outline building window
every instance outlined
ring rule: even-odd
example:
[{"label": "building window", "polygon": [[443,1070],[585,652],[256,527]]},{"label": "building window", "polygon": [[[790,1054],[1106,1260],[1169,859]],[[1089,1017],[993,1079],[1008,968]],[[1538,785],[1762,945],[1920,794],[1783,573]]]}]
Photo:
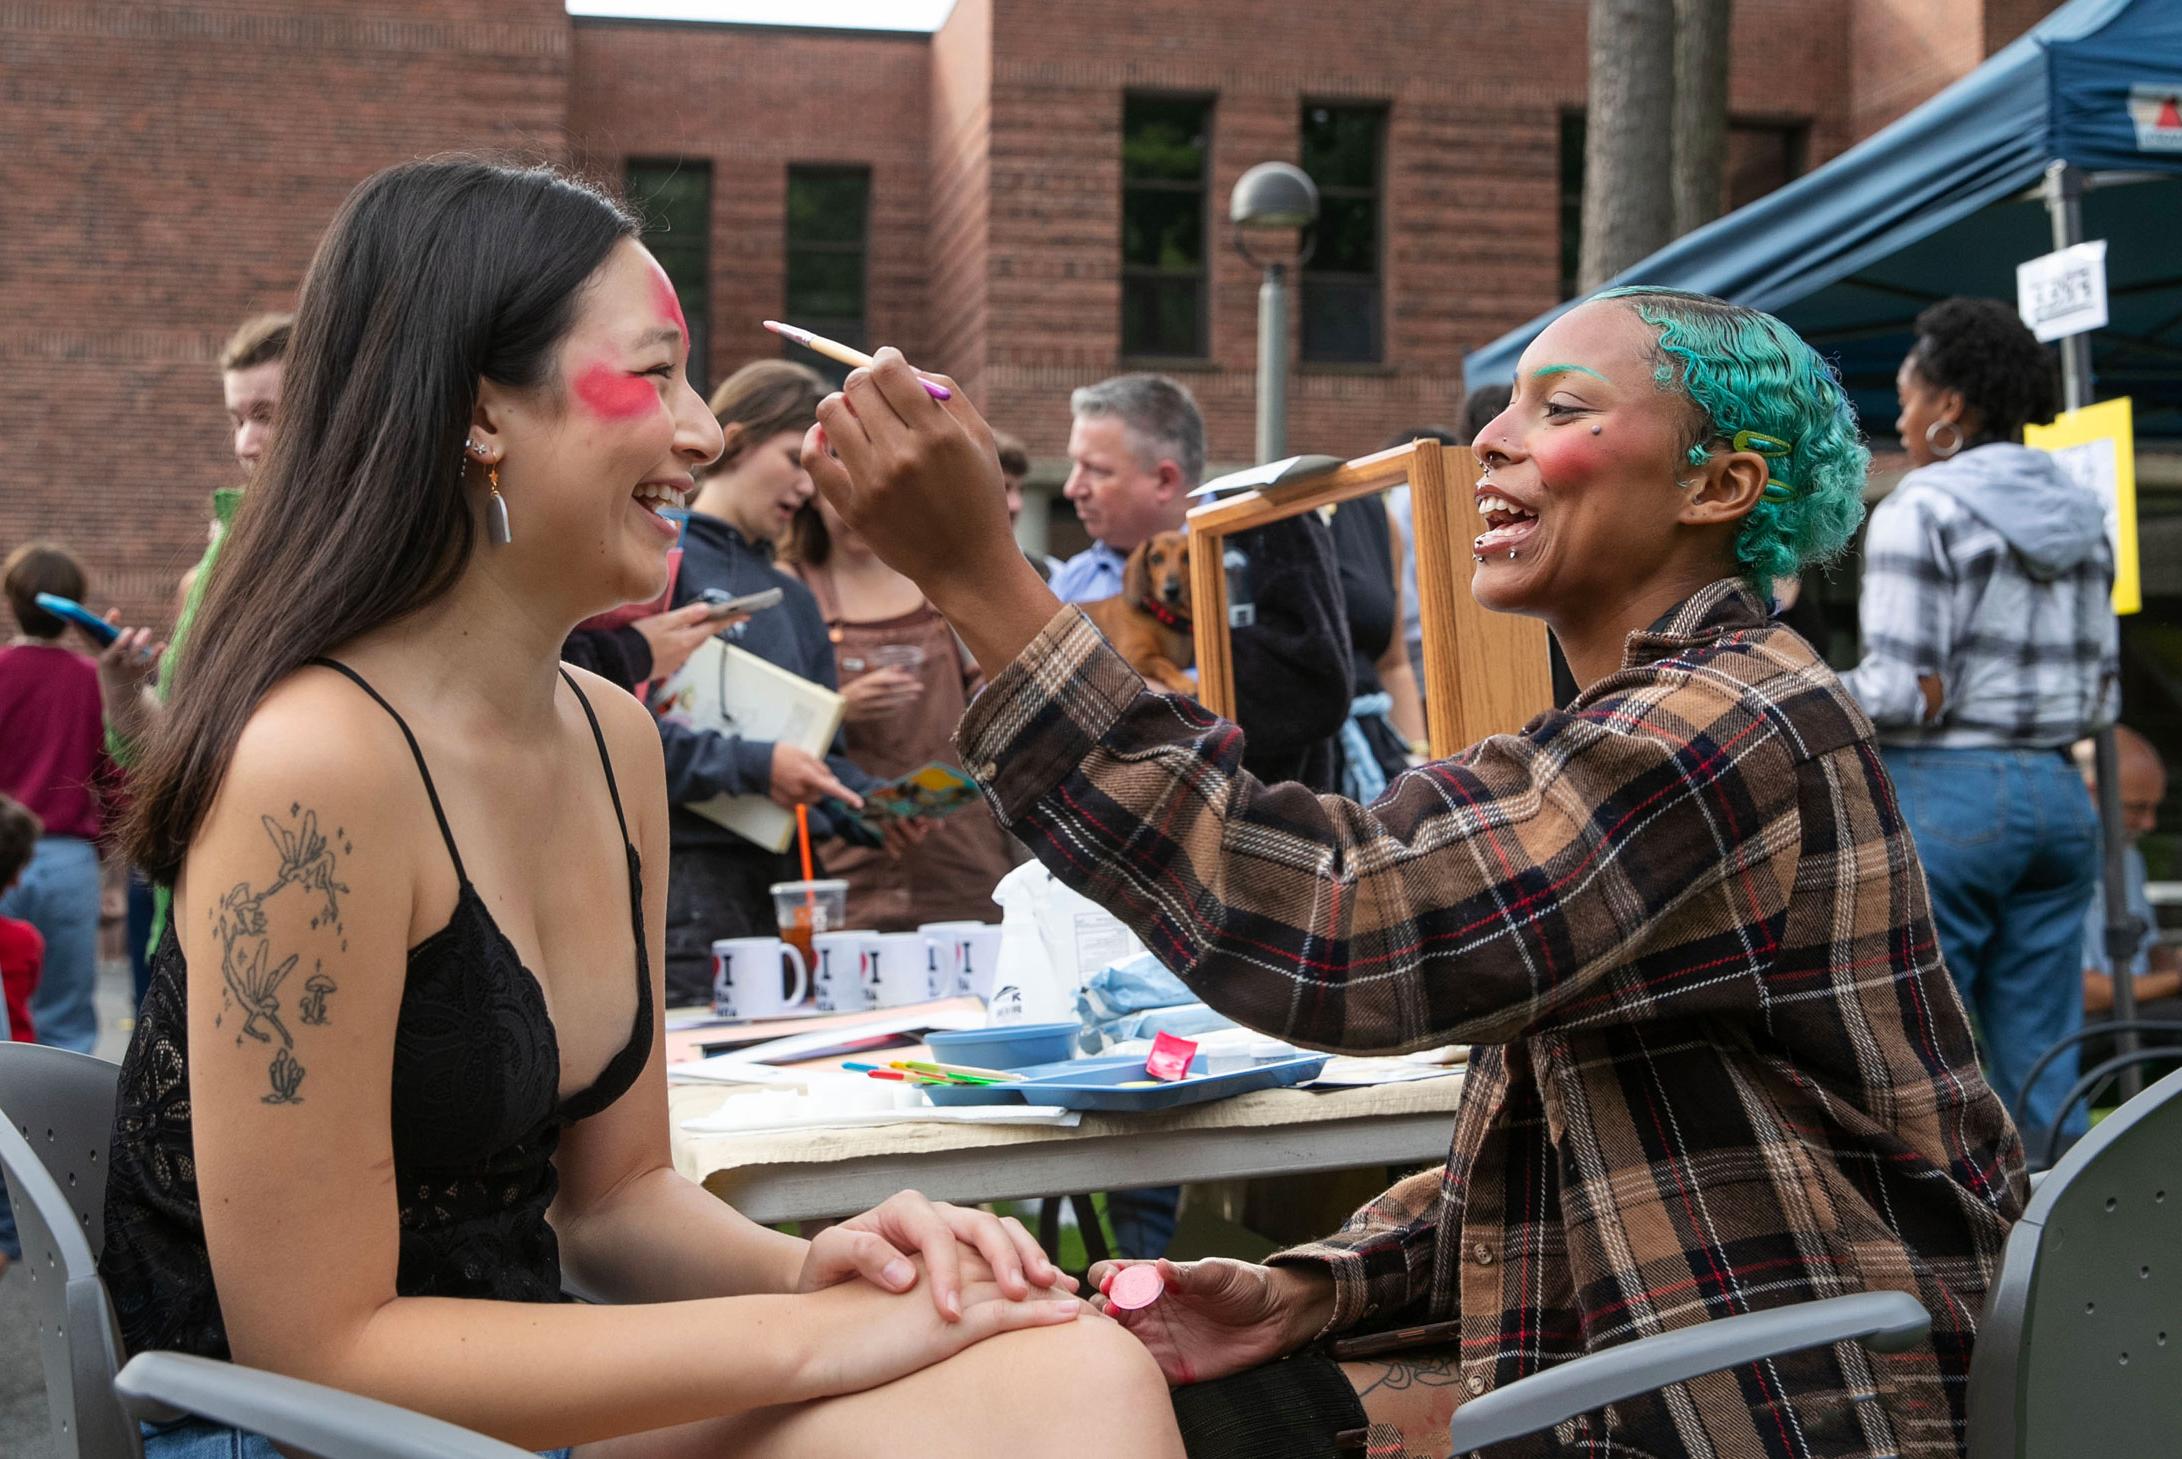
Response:
[{"label": "building window", "polygon": [[1123,161],[1122,353],[1140,357],[1201,358],[1208,355],[1206,222],[1212,104],[1210,100],[1130,95],[1124,102]]},{"label": "building window", "polygon": [[[1802,121],[1732,120],[1728,122],[1721,211],[1734,211],[1801,176],[1808,166],[1809,123]],[[1585,142],[1585,113],[1575,111],[1562,114],[1560,134],[1560,194],[1561,294],[1565,298],[1574,296],[1580,254]]]},{"label": "building window", "polygon": [[[866,276],[869,220],[870,172],[869,167],[795,166],[788,168],[785,320],[861,350],[869,349]],[[783,351],[812,366],[838,384],[847,377],[848,367],[816,357],[796,346]]]},{"label": "building window", "polygon": [[1320,215],[1313,252],[1302,271],[1300,357],[1308,362],[1377,363],[1383,356],[1381,258],[1381,199],[1386,111],[1381,107],[1305,105],[1302,115],[1302,165],[1320,192]]},{"label": "building window", "polygon": [[702,394],[709,386],[709,251],[712,186],[711,164],[705,160],[630,160],[627,165],[625,195],[643,222],[642,240],[672,281],[690,330],[688,374],[693,386]]}]

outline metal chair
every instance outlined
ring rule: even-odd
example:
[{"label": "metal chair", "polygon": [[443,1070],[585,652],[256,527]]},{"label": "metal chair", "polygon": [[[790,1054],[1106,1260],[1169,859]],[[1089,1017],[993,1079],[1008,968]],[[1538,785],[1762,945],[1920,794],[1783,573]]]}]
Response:
[{"label": "metal chair", "polygon": [[440,1421],[315,1384],[213,1360],[172,1353],[141,1354],[120,1369],[124,1343],[95,1262],[102,1243],[106,1169],[119,1066],[86,1055],[20,1043],[0,1043],[0,1166],[13,1200],[38,1331],[56,1459],[142,1459],[139,1418],[161,1422],[188,1413],[240,1427],[324,1459],[529,1459],[526,1452]]},{"label": "metal chair", "polygon": [[[2123,1105],[2076,1144],[2038,1185],[2008,1240],[1975,1346],[1967,1396],[1970,1459],[2025,1459],[2062,1454],[2136,1455],[2171,1452],[2182,1427],[2182,1071],[2178,1070]],[[1617,1401],[1754,1360],[1855,1339],[1883,1352],[1919,1341],[1929,1321],[1918,1301],[1902,1292],[1867,1292],[1723,1319],[1591,1354],[1466,1402],[1457,1409],[1450,1430],[1457,1455],[1521,1437]]]}]

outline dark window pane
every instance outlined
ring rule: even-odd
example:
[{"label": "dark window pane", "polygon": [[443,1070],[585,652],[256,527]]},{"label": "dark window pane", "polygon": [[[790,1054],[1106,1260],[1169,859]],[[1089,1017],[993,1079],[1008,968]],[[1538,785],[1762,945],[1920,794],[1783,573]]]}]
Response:
[{"label": "dark window pane", "polygon": [[1180,191],[1131,189],[1125,194],[1123,218],[1123,261],[1125,265],[1177,270],[1197,270],[1202,267],[1204,195],[1196,190]]},{"label": "dark window pane", "polygon": [[688,376],[701,392],[709,380],[709,233],[711,205],[711,171],[710,162],[666,159],[628,162],[625,193],[642,223],[642,240],[671,279],[690,330]]},{"label": "dark window pane", "polygon": [[[788,169],[785,315],[791,322],[859,348],[865,348],[866,312],[866,267],[870,185],[869,169],[832,167],[792,167]],[[817,366],[818,360],[797,348],[788,355]],[[836,382],[845,371],[826,371]]]},{"label": "dark window pane", "polygon": [[1302,284],[1300,348],[1305,359],[1331,363],[1374,363],[1382,358],[1380,289],[1376,282],[1339,282],[1306,276]]},{"label": "dark window pane", "polygon": [[1574,296],[1580,260],[1583,192],[1585,171],[1586,119],[1581,111],[1562,114],[1560,132],[1560,236],[1561,250],[1560,291],[1563,298]]},{"label": "dark window pane", "polygon": [[787,303],[792,322],[810,328],[805,319],[819,316],[861,318],[864,312],[864,258],[861,253],[804,251],[790,253],[787,263]]},{"label": "dark window pane", "polygon": [[788,236],[791,248],[804,244],[832,243],[862,246],[866,240],[869,182],[868,170],[792,168],[788,192]]},{"label": "dark window pane", "polygon": [[1201,100],[1132,96],[1125,98],[1123,132],[1124,179],[1129,180],[1163,180],[1201,183],[1204,177],[1209,104]]},{"label": "dark window pane", "polygon": [[1200,331],[1202,283],[1200,279],[1124,277],[1122,347],[1125,355],[1187,357],[1201,356],[1206,352]]},{"label": "dark window pane", "polygon": [[1322,197],[1316,245],[1305,271],[1350,274],[1375,274],[1378,270],[1377,199],[1372,197]]},{"label": "dark window pane", "polygon": [[1321,189],[1342,187],[1376,189],[1379,181],[1379,145],[1384,113],[1380,108],[1306,106],[1303,113],[1301,165]]}]

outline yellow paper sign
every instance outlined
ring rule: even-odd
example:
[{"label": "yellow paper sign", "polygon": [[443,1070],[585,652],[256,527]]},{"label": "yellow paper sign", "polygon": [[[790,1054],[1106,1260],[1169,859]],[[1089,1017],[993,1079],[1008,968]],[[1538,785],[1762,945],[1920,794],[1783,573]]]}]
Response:
[{"label": "yellow paper sign", "polygon": [[2025,427],[2025,444],[2055,455],[2057,462],[2076,482],[2100,497],[2116,562],[2112,601],[2116,614],[2132,614],[2141,610],[2133,449],[2133,419],[2131,399],[2123,397],[2060,414],[2050,425]]}]

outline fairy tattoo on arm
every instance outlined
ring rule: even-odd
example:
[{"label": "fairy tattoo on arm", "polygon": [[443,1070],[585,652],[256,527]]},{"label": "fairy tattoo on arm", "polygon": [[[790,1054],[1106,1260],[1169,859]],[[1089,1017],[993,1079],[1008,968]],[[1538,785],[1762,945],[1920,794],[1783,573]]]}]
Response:
[{"label": "fairy tattoo on arm", "polygon": [[[316,812],[292,802],[285,825],[268,814],[260,820],[278,857],[276,875],[260,889],[239,881],[219,898],[212,914],[223,982],[222,1005],[214,1026],[226,1029],[231,1018],[237,1047],[247,1039],[275,1047],[268,1068],[270,1091],[262,1099],[266,1104],[299,1104],[306,1069],[295,1055],[295,1034],[284,1016],[282,993],[300,963],[300,953],[278,957],[267,932],[266,905],[276,896],[289,891],[310,910],[309,928],[329,930],[346,950],[340,900],[350,889],[338,879],[335,845],[344,858],[354,849],[338,826],[330,838],[320,833]],[[339,987],[316,958],[292,1011],[303,1026],[330,1027],[329,998]]]}]

